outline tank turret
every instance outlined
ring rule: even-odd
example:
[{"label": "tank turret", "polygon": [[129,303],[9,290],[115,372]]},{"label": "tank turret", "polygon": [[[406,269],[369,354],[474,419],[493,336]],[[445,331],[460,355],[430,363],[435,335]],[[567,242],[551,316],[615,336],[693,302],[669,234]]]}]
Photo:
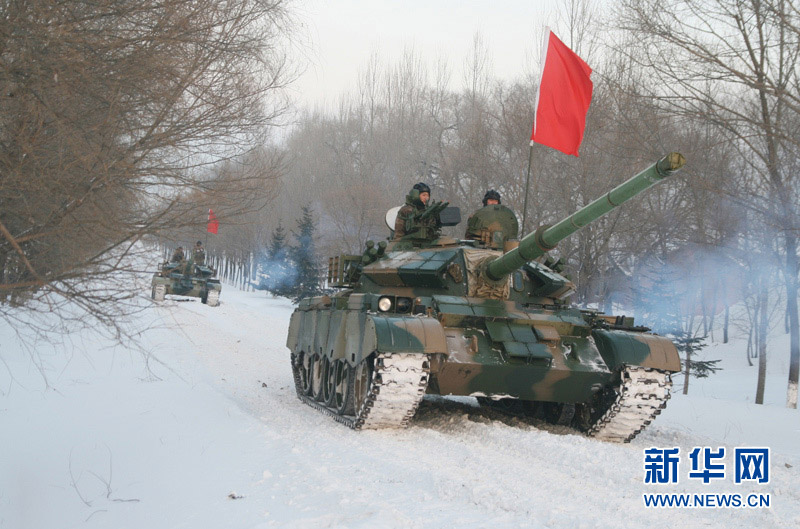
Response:
[{"label": "tank turret", "polygon": [[201,302],[212,307],[218,306],[221,290],[220,280],[214,277],[216,271],[208,265],[196,263],[192,258],[187,259],[182,258],[178,261],[172,261],[163,263],[159,272],[154,273],[151,283],[151,296],[153,300],[161,302],[165,300],[166,294],[200,298]]},{"label": "tank turret", "polygon": [[[554,226],[540,228],[515,244],[507,238],[516,231],[516,221],[499,208],[487,210],[466,231],[469,240],[421,236],[368,243],[362,255],[342,255],[329,259],[328,286],[339,289],[335,294],[302,299],[292,316],[287,340],[297,394],[302,401],[354,429],[408,426],[425,394],[475,396],[481,405],[574,427],[598,439],[627,443],[659,414],[670,395],[671,374],[681,370],[677,350],[670,340],[650,333],[629,317],[608,315],[571,306],[567,300],[576,287],[561,273],[559,263],[535,261],[570,234],[680,169],[685,158],[674,152]],[[440,225],[456,225],[461,216],[440,207]],[[387,213],[387,224],[391,230],[395,223]]]},{"label": "tank turret", "polygon": [[519,241],[519,246],[500,257],[487,264],[485,272],[489,280],[498,281],[525,264],[536,259],[555,247],[562,240],[586,225],[605,215],[625,202],[681,169],[685,163],[685,159],[681,154],[672,152],[654,164],[563,220],[552,226],[543,226]]}]

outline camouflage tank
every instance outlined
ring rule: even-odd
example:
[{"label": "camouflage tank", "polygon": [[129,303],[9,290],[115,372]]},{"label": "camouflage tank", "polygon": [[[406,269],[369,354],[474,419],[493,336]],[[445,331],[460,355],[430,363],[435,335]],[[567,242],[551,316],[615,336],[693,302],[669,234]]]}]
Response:
[{"label": "camouflage tank", "polygon": [[[614,316],[570,306],[566,299],[574,290],[573,283],[557,272],[559,266],[536,261],[560,241],[681,168],[686,160],[674,152],[554,226],[544,226],[516,242],[505,235],[515,229],[504,211],[470,223],[473,239],[432,238],[422,230],[392,242],[368,243],[363,256],[344,255],[329,259],[328,284],[344,289],[333,295],[303,299],[292,315],[287,340],[298,398],[309,405],[354,429],[406,427],[425,394],[473,396],[483,405],[509,408],[559,424],[570,425],[598,439],[628,443],[660,413],[670,395],[672,373],[680,371],[679,356],[673,342],[634,325],[633,317]],[[429,206],[441,210],[442,203]]]},{"label": "camouflage tank", "polygon": [[207,304],[212,307],[218,306],[221,290],[221,285],[218,279],[214,279],[215,270],[209,266],[197,264],[192,260],[186,260],[167,262],[163,263],[160,271],[153,275],[151,296],[154,301],[163,301],[168,294],[200,298],[202,303]]}]

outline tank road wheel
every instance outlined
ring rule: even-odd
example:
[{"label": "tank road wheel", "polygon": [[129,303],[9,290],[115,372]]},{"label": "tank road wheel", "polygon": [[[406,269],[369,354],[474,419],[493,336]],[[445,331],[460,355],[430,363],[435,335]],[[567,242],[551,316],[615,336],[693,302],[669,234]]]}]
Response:
[{"label": "tank road wheel", "polygon": [[206,301],[207,305],[211,307],[215,307],[219,305],[220,291],[216,290],[209,290],[206,296]]},{"label": "tank road wheel", "polygon": [[576,404],[573,422],[574,427],[583,432],[587,432],[600,420],[616,401],[618,397],[618,392],[611,386],[606,386],[594,394],[587,402]]},{"label": "tank road wheel", "polygon": [[591,425],[586,434],[596,439],[613,442],[629,442],[656,417],[665,406],[670,394],[672,384],[670,372],[639,366],[624,366],[620,371],[620,378],[599,397],[601,403],[593,406],[591,400],[588,406],[599,408],[593,412],[600,415],[599,419]]},{"label": "tank road wheel", "polygon": [[365,358],[354,367],[352,388],[354,409],[358,415],[362,408],[366,403],[371,390],[374,367],[374,358],[371,354],[369,357]]},{"label": "tank road wheel", "polygon": [[334,365],[326,355],[323,360],[324,368],[324,373],[322,383],[322,401],[325,406],[330,406],[330,403],[333,391],[335,370]]},{"label": "tank road wheel", "polygon": [[160,284],[153,287],[152,295],[152,299],[159,302],[164,301],[166,293],[166,286]]},{"label": "tank road wheel", "polygon": [[403,428],[408,425],[426,391],[430,372],[430,364],[428,355],[415,353],[391,353],[375,352],[359,362],[355,367],[350,367],[345,360],[325,362],[323,357],[313,354],[309,360],[303,359],[295,365],[295,378],[297,386],[301,385],[300,369],[308,362],[308,393],[297,392],[300,398],[305,403],[353,429]]},{"label": "tank road wheel", "polygon": [[481,406],[490,408],[507,415],[521,415],[524,411],[520,400],[512,398],[507,398],[493,399],[489,397],[477,397],[478,402]]},{"label": "tank road wheel", "polygon": [[312,387],[311,381],[312,379],[312,372],[314,368],[313,355],[301,351],[298,364],[300,383],[300,389],[303,395],[310,395]]},{"label": "tank road wheel", "polygon": [[320,401],[325,405],[329,407],[329,404],[333,390],[333,382],[334,368],[333,364],[327,355],[322,357],[321,364],[322,368],[321,377],[322,378],[321,382],[320,395],[318,399]]},{"label": "tank road wheel", "polygon": [[299,398],[301,394],[302,389],[301,388],[300,371],[299,360],[299,355],[292,353],[290,355],[290,363],[292,371],[296,392]]},{"label": "tank road wheel", "polygon": [[565,403],[544,402],[542,407],[543,411],[544,420],[550,424],[566,426],[570,424],[575,414],[575,404]]},{"label": "tank road wheel", "polygon": [[521,415],[524,411],[522,405],[522,401],[512,398],[503,398],[493,402],[493,406],[497,409],[506,414],[513,415]]},{"label": "tank road wheel", "polygon": [[325,379],[327,362],[316,353],[313,357],[313,366],[311,378],[311,395],[313,399],[319,402],[323,402],[323,385]]},{"label": "tank road wheel", "polygon": [[333,407],[339,415],[355,415],[353,394],[354,370],[343,358],[333,363],[334,385],[329,406]]},{"label": "tank road wheel", "polygon": [[529,417],[534,418],[538,418],[541,410],[541,402],[537,401],[521,401],[522,408],[523,410],[523,414]]}]

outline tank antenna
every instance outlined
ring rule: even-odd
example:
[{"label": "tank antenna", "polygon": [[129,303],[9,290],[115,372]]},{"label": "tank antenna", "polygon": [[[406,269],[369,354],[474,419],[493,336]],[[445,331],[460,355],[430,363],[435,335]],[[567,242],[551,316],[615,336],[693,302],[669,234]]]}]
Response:
[{"label": "tank antenna", "polygon": [[530,143],[528,164],[525,189],[523,209],[523,214],[521,227],[520,234],[522,237],[526,232],[526,221],[527,215],[528,199],[530,180],[532,160],[533,148],[534,142],[532,139]]}]

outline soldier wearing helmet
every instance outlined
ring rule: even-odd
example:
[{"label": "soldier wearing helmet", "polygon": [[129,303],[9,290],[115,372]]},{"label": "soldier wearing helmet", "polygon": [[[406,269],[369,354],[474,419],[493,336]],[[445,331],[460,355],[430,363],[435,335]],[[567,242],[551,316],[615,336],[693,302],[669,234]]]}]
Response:
[{"label": "soldier wearing helmet", "polygon": [[496,244],[494,233],[500,233],[503,240],[514,239],[518,237],[519,226],[515,215],[512,210],[501,204],[501,197],[498,191],[490,188],[483,197],[483,207],[470,216],[467,223],[465,238],[481,241],[486,244],[492,246]]},{"label": "soldier wearing helmet", "polygon": [[497,205],[501,204],[501,198],[499,192],[493,189],[489,189],[485,194],[483,198],[483,206],[492,205]]},{"label": "soldier wearing helmet", "polygon": [[438,215],[431,215],[425,218],[421,218],[430,200],[430,187],[426,184],[421,182],[414,185],[412,189],[406,197],[406,203],[399,210],[396,218],[394,232],[394,239],[399,239],[405,236],[410,235],[420,238],[426,238],[433,239],[437,237],[441,226]]},{"label": "soldier wearing helmet", "polygon": [[195,264],[200,265],[204,265],[206,256],[204,246],[203,248],[202,241],[198,240],[193,250],[193,260]]},{"label": "soldier wearing helmet", "polygon": [[173,253],[170,262],[179,262],[185,259],[185,256],[184,251],[182,246],[179,246]]}]

